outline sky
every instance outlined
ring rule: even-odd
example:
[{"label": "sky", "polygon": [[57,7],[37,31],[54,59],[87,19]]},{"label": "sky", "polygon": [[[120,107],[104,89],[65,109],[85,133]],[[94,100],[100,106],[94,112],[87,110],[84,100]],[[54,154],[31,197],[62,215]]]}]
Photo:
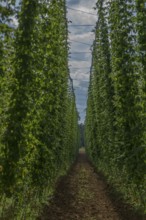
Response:
[{"label": "sky", "polygon": [[[92,53],[92,46],[95,35],[93,31],[95,27],[95,24],[97,20],[97,15],[96,17],[97,12],[93,8],[96,4],[97,0],[67,0],[67,15],[68,21],[70,21],[68,25],[69,31],[69,37],[68,41],[70,45],[69,66],[71,78],[73,79],[73,84],[76,97],[76,103],[77,107],[80,117],[80,123],[84,123],[86,112],[87,97],[89,81]],[[75,26],[77,25],[89,25],[87,26]],[[84,13],[80,11],[88,12]]]}]

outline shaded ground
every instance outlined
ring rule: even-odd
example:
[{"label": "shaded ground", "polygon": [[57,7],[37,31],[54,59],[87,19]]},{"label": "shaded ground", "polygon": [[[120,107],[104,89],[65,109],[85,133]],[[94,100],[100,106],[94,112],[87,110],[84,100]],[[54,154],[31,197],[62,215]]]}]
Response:
[{"label": "shaded ground", "polygon": [[63,178],[59,183],[56,189],[56,193],[54,197],[48,206],[46,206],[39,220],[145,220],[146,218],[138,215],[132,211],[130,207],[122,203],[121,199],[120,199],[111,192],[111,187],[105,182],[101,176],[94,172],[94,168],[90,164],[87,159],[84,151],[80,151],[80,153],[77,162],[73,167],[70,172],[68,176]]}]

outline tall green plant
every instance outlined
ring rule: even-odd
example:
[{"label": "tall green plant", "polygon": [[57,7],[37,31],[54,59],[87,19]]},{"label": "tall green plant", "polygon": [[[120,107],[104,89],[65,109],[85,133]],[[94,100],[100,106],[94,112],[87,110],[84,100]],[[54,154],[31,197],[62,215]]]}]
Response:
[{"label": "tall green plant", "polygon": [[98,20],[95,33],[95,40],[93,46],[90,86],[89,85],[88,104],[86,122],[86,140],[88,153],[91,159],[94,163],[123,194],[131,203],[142,209],[145,209],[145,148],[144,150],[145,142],[145,106],[144,102],[145,98],[145,84],[144,67],[145,53],[144,26],[145,24],[144,19],[145,3],[136,2],[128,0],[114,1],[97,1],[98,16]]},{"label": "tall green plant", "polygon": [[19,15],[19,24],[16,31],[15,44],[15,55],[13,61],[13,80],[11,84],[12,94],[8,114],[6,131],[3,140],[2,170],[1,187],[2,197],[5,202],[1,213],[5,216],[7,209],[12,208],[11,219],[19,218],[25,219],[31,216],[32,219],[37,216],[43,204],[53,192],[55,183],[60,175],[64,175],[75,158],[78,150],[79,134],[77,122],[78,120],[78,115],[75,104],[75,99],[73,89],[69,93],[70,88],[68,84],[69,73],[68,66],[68,48],[67,39],[68,35],[65,0],[45,0],[43,1],[22,1],[21,9]]},{"label": "tall green plant", "polygon": [[[122,168],[122,169],[126,169],[129,174],[136,181],[143,177],[140,173],[141,173],[140,169],[142,163],[141,159],[142,155],[142,135],[143,137],[141,114],[139,110],[139,102],[138,98],[139,93],[138,84],[138,76],[135,72],[135,53],[133,45],[134,38],[133,19],[133,6],[130,1],[125,1],[119,2],[112,1],[111,5],[109,17],[110,26],[111,48],[111,56],[112,76],[112,80],[114,85],[114,89],[115,93],[113,102],[115,107],[115,127],[116,131],[115,136],[115,147],[119,156],[119,160],[117,160],[118,166]],[[136,150],[138,145],[141,150]],[[126,166],[123,166],[123,161],[125,161],[124,164]]]}]

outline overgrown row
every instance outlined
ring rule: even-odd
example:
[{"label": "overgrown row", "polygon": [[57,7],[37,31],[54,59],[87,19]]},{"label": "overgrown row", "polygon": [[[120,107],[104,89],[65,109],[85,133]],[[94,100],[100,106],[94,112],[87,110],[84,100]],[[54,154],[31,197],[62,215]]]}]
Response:
[{"label": "overgrown row", "polygon": [[105,174],[109,180],[124,196],[131,204],[140,209],[146,210],[146,134],[146,48],[146,0],[117,0],[105,1],[97,0],[98,19],[95,31],[95,39],[93,45],[92,63],[91,70],[90,83],[88,95],[88,102],[86,122],[86,147],[89,155],[95,166]]},{"label": "overgrown row", "polygon": [[[9,219],[35,219],[40,212],[43,205],[53,193],[56,180],[62,175],[65,174],[75,158],[79,147],[79,132],[77,123],[78,119],[78,115],[75,103],[75,98],[71,80],[69,75],[68,62],[68,46],[67,41],[68,35],[65,0],[22,0],[20,6],[16,7],[17,1],[3,1],[0,5],[1,18],[0,49],[0,177],[0,218]],[[14,28],[14,21],[19,23]],[[13,18],[16,14],[18,18]]]}]

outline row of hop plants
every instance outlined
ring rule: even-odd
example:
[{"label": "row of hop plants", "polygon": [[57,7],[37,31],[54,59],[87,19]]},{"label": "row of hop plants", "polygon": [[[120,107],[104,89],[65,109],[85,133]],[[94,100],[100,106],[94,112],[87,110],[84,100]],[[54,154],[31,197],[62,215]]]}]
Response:
[{"label": "row of hop plants", "polygon": [[[40,214],[43,207],[53,195],[55,184],[59,177],[65,174],[75,159],[78,151],[79,145],[78,113],[76,108],[74,92],[72,86],[72,82],[69,75],[68,62],[68,42],[67,44],[68,32],[66,14],[66,4],[65,0],[45,0],[41,1],[37,0],[22,0],[18,6],[18,1],[3,1],[0,5],[1,19],[0,48],[0,219],[35,219]],[[19,24],[14,26],[14,21]]]},{"label": "row of hop plants", "polygon": [[93,45],[92,62],[91,69],[90,82],[88,94],[87,114],[85,124],[86,148],[90,158],[98,170],[102,171],[107,178],[123,196],[126,200],[139,210],[146,211],[146,98],[146,10],[146,0],[114,0],[106,1],[98,0],[96,6],[98,13],[98,19],[95,30],[95,39]]}]

